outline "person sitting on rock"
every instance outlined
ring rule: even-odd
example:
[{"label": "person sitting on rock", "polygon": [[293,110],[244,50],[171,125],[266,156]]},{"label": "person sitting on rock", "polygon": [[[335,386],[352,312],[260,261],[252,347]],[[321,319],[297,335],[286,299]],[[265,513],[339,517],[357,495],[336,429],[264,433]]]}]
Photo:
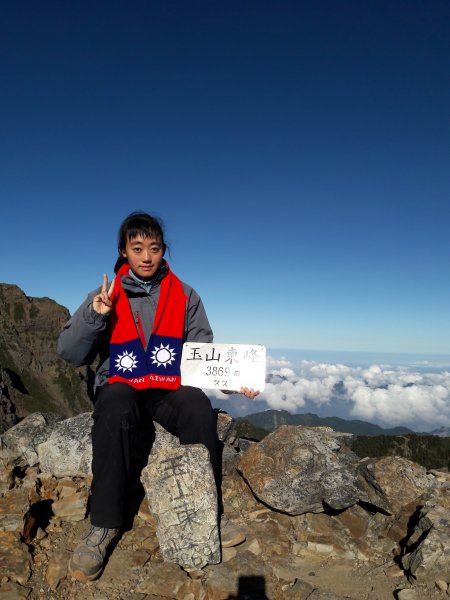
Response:
[{"label": "person sitting on rock", "polygon": [[[166,247],[161,221],[143,212],[130,213],[119,228],[118,246],[119,256],[116,263],[114,280],[109,284],[107,276],[103,275],[103,285],[91,293],[64,327],[58,339],[58,351],[63,358],[75,366],[89,365],[99,356],[94,388],[92,482],[90,502],[90,530],[73,552],[69,562],[69,571],[74,578],[84,581],[97,579],[102,572],[107,551],[120,534],[124,517],[124,497],[132,466],[133,441],[143,415],[160,424],[168,431],[178,437],[181,444],[203,444],[208,450],[220,498],[221,466],[215,414],[209,399],[201,389],[180,384],[181,349],[184,342],[212,342],[213,335],[202,301],[194,289],[177,278],[164,258]],[[219,499],[221,547],[233,546],[245,540],[243,532],[223,515],[223,508]],[[258,393],[253,389],[243,388],[239,391],[252,400]]]}]

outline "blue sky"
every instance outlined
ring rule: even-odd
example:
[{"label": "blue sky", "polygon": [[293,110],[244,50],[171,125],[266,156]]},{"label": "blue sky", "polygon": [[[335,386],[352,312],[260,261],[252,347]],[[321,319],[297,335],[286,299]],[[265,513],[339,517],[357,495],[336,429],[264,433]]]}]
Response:
[{"label": "blue sky", "polygon": [[261,343],[273,348],[450,354],[449,281],[450,143],[450,4],[444,0],[309,2],[264,1],[106,1],[2,3],[0,17],[0,113],[1,281],[19,285],[29,296],[49,296],[74,311],[89,291],[100,284],[104,271],[111,277],[116,256],[116,232],[123,217],[140,208],[163,218],[171,251],[168,261],[179,277],[195,287],[203,299],[218,342]]}]

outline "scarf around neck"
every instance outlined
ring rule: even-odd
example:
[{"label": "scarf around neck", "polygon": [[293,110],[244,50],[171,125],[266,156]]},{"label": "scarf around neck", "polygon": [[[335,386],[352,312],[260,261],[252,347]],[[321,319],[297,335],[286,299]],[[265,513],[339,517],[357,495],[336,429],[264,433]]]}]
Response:
[{"label": "scarf around neck", "polygon": [[185,294],[180,280],[172,273],[167,265],[168,272],[160,281],[160,294],[151,335],[146,349],[143,345],[133,316],[128,298],[121,281],[123,276],[129,274],[129,265],[124,263],[117,273],[112,298],[110,350],[110,372],[109,383],[124,382],[137,389],[157,388],[176,389],[180,386],[181,380],[180,368],[187,298]]}]

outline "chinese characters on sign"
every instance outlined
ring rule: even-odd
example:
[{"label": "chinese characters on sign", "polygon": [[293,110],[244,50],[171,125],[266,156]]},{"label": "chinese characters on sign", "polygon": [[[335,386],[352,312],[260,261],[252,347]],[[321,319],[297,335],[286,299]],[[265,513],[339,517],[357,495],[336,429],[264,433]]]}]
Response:
[{"label": "chinese characters on sign", "polygon": [[265,383],[266,363],[266,347],[259,345],[201,343],[186,342],[183,346],[181,365],[181,374],[182,384],[207,389],[215,389],[237,391],[242,387],[252,388],[256,390],[263,391]]}]

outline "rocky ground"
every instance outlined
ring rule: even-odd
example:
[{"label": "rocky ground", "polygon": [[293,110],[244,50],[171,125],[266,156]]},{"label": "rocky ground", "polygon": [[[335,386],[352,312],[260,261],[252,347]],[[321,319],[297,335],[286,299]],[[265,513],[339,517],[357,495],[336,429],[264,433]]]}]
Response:
[{"label": "rocky ground", "polygon": [[[159,516],[149,506],[148,496],[143,498],[130,526],[110,556],[103,574],[97,581],[83,584],[68,577],[67,564],[70,553],[89,526],[88,507],[89,474],[55,475],[63,459],[49,472],[49,440],[39,445],[39,456],[33,459],[33,448],[18,445],[19,435],[3,436],[0,509],[0,599],[156,600],[161,599],[186,600],[369,600],[447,598],[450,594],[450,475],[441,471],[429,472],[404,458],[390,457],[365,464],[345,449],[334,432],[323,428],[285,427],[267,437],[267,441],[241,448],[240,452],[230,445],[224,454],[223,498],[226,513],[245,530],[247,540],[235,548],[223,549],[221,564],[208,564],[199,569],[164,560]],[[299,463],[305,479],[299,480]],[[36,418],[33,426],[43,424]],[[363,466],[365,478],[360,475]]]},{"label": "rocky ground", "polygon": [[[248,539],[238,547],[224,551],[223,562],[219,565],[211,565],[199,572],[187,573],[175,564],[162,562],[155,526],[147,512],[146,518],[136,517],[133,528],[125,533],[110,557],[103,574],[98,581],[83,584],[67,576],[67,562],[71,552],[88,526],[88,521],[52,523],[45,530],[39,529],[35,538],[29,546],[31,577],[21,585],[4,574],[0,591],[0,598],[39,600],[47,599],[122,600],[155,600],[171,598],[189,599],[200,598],[201,589],[209,600],[242,598],[263,599],[330,600],[344,598],[356,600],[384,600],[396,597],[422,599],[448,597],[446,593],[438,588],[435,581],[410,583],[403,571],[392,559],[378,564],[366,563],[311,551],[308,557],[270,555],[274,550],[273,529],[282,530],[285,526],[282,519],[273,518],[273,514],[268,509],[258,509],[243,522]],[[253,592],[250,596],[239,590],[239,579],[247,576],[247,584]]]}]

